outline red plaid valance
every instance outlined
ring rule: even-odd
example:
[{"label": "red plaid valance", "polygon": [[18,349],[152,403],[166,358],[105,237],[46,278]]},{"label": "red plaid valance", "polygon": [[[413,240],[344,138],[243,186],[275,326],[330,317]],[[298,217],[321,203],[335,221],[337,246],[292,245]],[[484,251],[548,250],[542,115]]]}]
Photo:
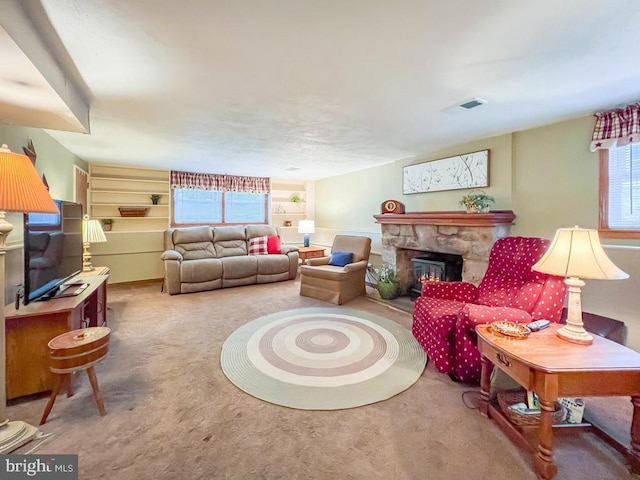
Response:
[{"label": "red plaid valance", "polygon": [[175,171],[171,171],[171,188],[213,190],[252,193],[270,193],[270,178],[266,177],[252,177],[198,173]]},{"label": "red plaid valance", "polygon": [[627,144],[640,142],[640,103],[636,103],[627,106],[627,107],[604,112],[599,112],[595,114],[596,120],[590,149],[593,151],[627,145]]}]

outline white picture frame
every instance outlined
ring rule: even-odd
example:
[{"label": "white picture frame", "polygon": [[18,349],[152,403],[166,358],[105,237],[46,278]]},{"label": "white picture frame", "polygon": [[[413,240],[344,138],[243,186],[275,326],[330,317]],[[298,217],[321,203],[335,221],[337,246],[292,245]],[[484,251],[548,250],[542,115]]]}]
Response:
[{"label": "white picture frame", "polygon": [[403,194],[413,194],[440,191],[489,187],[489,168],[490,150],[483,150],[407,166],[403,167]]}]

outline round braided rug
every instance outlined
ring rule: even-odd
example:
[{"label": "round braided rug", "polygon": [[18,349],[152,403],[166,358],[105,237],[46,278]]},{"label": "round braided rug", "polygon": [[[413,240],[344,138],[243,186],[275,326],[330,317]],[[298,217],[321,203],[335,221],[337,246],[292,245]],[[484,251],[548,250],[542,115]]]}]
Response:
[{"label": "round braided rug", "polygon": [[395,322],[374,314],[346,308],[306,308],[281,312],[261,317],[244,325],[231,334],[222,346],[221,366],[228,379],[246,393],[274,404],[305,410],[332,410],[356,407],[385,400],[409,388],[421,375],[428,361],[425,352],[407,329]]}]

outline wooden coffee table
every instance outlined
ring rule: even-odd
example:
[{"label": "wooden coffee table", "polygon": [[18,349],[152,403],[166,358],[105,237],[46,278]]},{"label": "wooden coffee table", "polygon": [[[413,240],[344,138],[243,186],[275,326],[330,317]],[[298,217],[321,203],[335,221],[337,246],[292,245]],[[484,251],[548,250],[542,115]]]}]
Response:
[{"label": "wooden coffee table", "polygon": [[[482,356],[481,391],[481,411],[496,422],[513,442],[533,455],[534,465],[539,476],[544,479],[552,479],[558,471],[553,459],[553,410],[559,397],[606,396],[630,396],[634,407],[631,429],[631,449],[620,444],[593,424],[582,426],[599,435],[627,457],[633,473],[640,474],[640,354],[612,341],[596,336],[592,345],[585,346],[566,342],[555,334],[562,325],[552,325],[548,328],[531,334],[527,339],[516,339],[493,333],[488,325],[478,325],[476,329],[478,336],[478,346]],[[490,375],[494,365],[503,371],[525,388],[538,394],[541,409],[540,420],[537,430],[537,440],[534,445],[528,441],[522,429],[511,423],[496,405],[490,403]]]}]

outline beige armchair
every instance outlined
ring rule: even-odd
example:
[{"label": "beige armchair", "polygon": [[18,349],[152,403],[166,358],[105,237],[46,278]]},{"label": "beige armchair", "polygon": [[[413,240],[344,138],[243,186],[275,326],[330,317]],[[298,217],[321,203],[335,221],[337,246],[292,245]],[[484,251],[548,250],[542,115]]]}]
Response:
[{"label": "beige armchair", "polygon": [[306,265],[301,265],[300,295],[311,297],[330,302],[339,305],[346,303],[356,297],[365,294],[365,279],[371,246],[371,239],[367,237],[343,235],[336,235],[331,250],[332,254],[336,252],[351,252],[353,256],[352,261],[343,267],[330,265],[330,256],[318,258],[308,259]]}]

